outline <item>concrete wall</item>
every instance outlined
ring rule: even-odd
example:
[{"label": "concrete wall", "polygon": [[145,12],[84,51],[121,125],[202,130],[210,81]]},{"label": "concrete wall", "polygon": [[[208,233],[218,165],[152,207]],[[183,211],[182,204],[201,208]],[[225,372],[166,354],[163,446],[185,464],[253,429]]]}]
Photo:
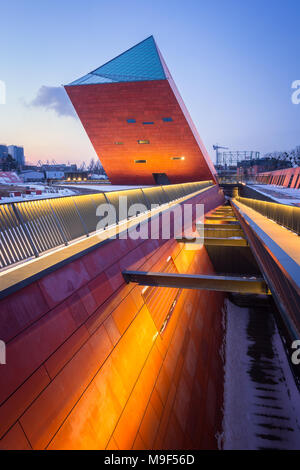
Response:
[{"label": "concrete wall", "polygon": [[[171,256],[179,272],[200,273],[214,272],[205,249],[193,252],[173,240],[112,240],[91,252],[0,301],[0,336],[7,344],[7,364],[0,367],[0,449],[136,449],[217,448],[216,432],[220,431],[223,382],[223,367],[219,352],[222,340],[222,316],[223,294],[204,291],[183,290],[179,293],[177,303],[165,331],[159,334],[140,286],[125,284],[121,273],[123,269],[162,270]],[[224,202],[216,187],[191,199],[193,203],[206,201],[206,211]],[[153,299],[163,307],[162,297],[154,293]]]}]

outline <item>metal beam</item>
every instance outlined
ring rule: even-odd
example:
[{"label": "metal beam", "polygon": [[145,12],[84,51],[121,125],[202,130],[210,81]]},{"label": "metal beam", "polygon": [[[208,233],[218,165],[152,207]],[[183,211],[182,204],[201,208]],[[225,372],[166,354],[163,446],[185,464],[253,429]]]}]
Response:
[{"label": "metal beam", "polygon": [[234,215],[233,211],[229,211],[231,212],[227,211],[226,212],[224,211],[215,211],[210,215],[226,216],[230,216],[228,215],[232,216]]},{"label": "metal beam", "polygon": [[232,207],[228,207],[228,209],[217,209],[212,213],[217,214],[221,213],[224,214],[229,214],[227,213],[231,214],[233,211]]},{"label": "metal beam", "polygon": [[192,239],[184,238],[185,237],[177,239],[178,244],[179,243],[188,243],[201,244],[207,246],[207,245],[222,246],[248,246],[247,240],[245,238],[239,237],[228,238],[212,237],[204,237],[206,238],[197,237]]},{"label": "metal beam", "polygon": [[213,215],[209,215],[211,216],[206,216],[206,219],[209,220],[213,219],[218,220],[230,221],[231,220],[237,220],[235,216],[223,216]]},{"label": "metal beam", "polygon": [[232,229],[237,228],[235,229],[240,230],[241,228],[241,226],[239,222],[237,221],[233,221],[229,223],[198,223],[197,222],[196,227],[200,227],[200,229],[207,228],[216,228],[214,229],[225,228]]},{"label": "metal beam", "polygon": [[232,229],[224,228],[226,229],[220,228],[208,228],[204,227],[204,235],[208,237],[223,238],[235,237],[239,237],[244,238],[244,232],[240,229],[236,228]]},{"label": "metal beam", "polygon": [[234,217],[234,213],[232,212],[215,212],[210,215],[215,216],[220,216],[227,217],[229,216]]},{"label": "metal beam", "polygon": [[246,239],[241,237],[227,238],[206,237],[205,237],[204,241],[204,245],[225,246],[248,246],[247,240]]},{"label": "metal beam", "polygon": [[143,286],[152,286],[173,288],[196,289],[216,291],[258,294],[265,294],[270,295],[270,292],[263,278],[259,277],[229,276],[207,275],[195,275],[172,273],[149,272],[137,271],[123,271],[123,277],[127,283],[133,282]]},{"label": "metal beam", "polygon": [[208,215],[207,214],[206,218],[214,218],[221,219],[225,218],[223,219],[232,218],[236,218],[234,214],[223,215],[221,214],[215,214],[213,213]]}]

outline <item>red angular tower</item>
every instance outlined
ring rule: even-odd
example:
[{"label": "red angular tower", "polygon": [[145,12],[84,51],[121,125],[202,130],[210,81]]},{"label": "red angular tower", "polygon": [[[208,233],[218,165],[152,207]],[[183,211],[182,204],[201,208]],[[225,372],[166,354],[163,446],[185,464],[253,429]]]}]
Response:
[{"label": "red angular tower", "polygon": [[112,184],[159,184],[188,182],[204,180],[215,180],[216,171],[187,110],[153,37],[151,36],[87,75],[69,84],[65,88],[107,174]]}]

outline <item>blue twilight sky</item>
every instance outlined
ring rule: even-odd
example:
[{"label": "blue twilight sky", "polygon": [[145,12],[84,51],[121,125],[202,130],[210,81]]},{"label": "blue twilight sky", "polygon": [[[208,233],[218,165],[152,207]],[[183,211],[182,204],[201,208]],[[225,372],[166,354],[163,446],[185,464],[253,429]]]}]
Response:
[{"label": "blue twilight sky", "polygon": [[56,87],[70,82],[92,70],[148,36],[153,34],[210,155],[214,158],[212,145],[217,142],[236,150],[257,150],[263,152],[290,149],[300,144],[300,106],[291,103],[291,83],[300,78],[300,0],[79,0],[0,0],[1,26],[0,51],[0,79],[6,83],[7,96],[5,105],[0,105],[0,143],[24,145],[28,161],[54,159],[59,162],[91,160],[95,153],[78,119],[66,114],[63,102],[58,113],[50,108],[51,90],[40,87]]}]

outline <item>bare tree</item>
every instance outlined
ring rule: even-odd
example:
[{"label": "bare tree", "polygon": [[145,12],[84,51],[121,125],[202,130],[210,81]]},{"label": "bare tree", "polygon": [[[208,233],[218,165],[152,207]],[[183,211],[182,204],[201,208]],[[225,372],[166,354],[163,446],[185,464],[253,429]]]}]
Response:
[{"label": "bare tree", "polygon": [[292,150],[280,152],[276,151],[268,153],[264,157],[274,164],[272,169],[280,169],[293,167],[298,166],[300,166],[300,146],[299,146]]},{"label": "bare tree", "polygon": [[94,172],[95,162],[93,157],[90,161],[88,168],[88,169],[90,172]]},{"label": "bare tree", "polygon": [[85,161],[83,161],[79,168],[81,172],[82,171],[86,171],[86,165]]}]

